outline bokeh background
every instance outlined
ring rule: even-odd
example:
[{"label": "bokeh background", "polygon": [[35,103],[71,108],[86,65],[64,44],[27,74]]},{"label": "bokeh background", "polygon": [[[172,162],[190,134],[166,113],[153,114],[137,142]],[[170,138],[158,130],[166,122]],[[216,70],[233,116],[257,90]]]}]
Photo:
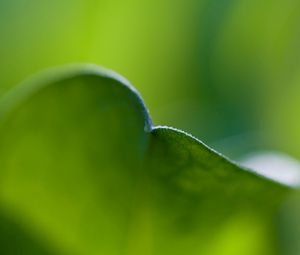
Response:
[{"label": "bokeh background", "polygon": [[94,63],[115,70],[127,78],[143,96],[155,124],[172,126],[188,131],[208,144],[227,155],[237,159],[250,152],[265,150],[274,150],[284,152],[300,160],[300,14],[300,0],[238,0],[154,0],[148,1],[122,0],[0,0],[0,95],[4,95],[8,90],[29,76],[43,69],[68,63]]},{"label": "bokeh background", "polygon": [[173,126],[186,130],[228,155],[236,157],[246,152],[261,149],[276,149],[300,158],[299,140],[300,70],[300,2],[295,0],[250,1],[196,0],[159,0],[146,1],[128,0],[124,1],[110,0],[17,0],[13,1],[3,0],[0,3],[0,64],[1,72],[0,83],[1,94],[30,75],[48,67],[69,63],[90,62],[115,70],[130,80],[143,96],[150,110],[154,123]]}]

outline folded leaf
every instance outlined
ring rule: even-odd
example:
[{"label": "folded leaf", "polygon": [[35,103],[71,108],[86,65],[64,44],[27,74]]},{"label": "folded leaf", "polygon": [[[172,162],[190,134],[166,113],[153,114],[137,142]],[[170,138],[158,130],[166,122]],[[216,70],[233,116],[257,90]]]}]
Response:
[{"label": "folded leaf", "polygon": [[[162,254],[233,254],[230,247],[222,246],[223,239],[217,236],[223,231],[227,231],[245,245],[234,249],[238,252],[251,251],[249,247],[256,243],[246,233],[243,238],[230,230],[237,228],[242,231],[249,228],[256,235],[262,235],[262,240],[271,247],[268,251],[257,249],[256,254],[272,252],[272,240],[266,233],[272,223],[272,218],[283,199],[292,190],[286,183],[272,180],[239,166],[220,155],[189,135],[171,128],[161,127],[154,128],[142,100],[135,90],[121,77],[93,66],[77,66],[72,68],[53,71],[15,89],[3,99],[0,105],[0,211],[12,216],[17,225],[22,226],[30,238],[47,247],[49,254],[131,254]],[[17,254],[33,254],[34,243]],[[12,245],[17,246],[23,240],[11,239]],[[5,254],[10,250],[5,246],[1,246],[0,251]],[[0,242],[8,236],[1,231]],[[14,233],[15,229],[8,227],[7,234]],[[218,249],[212,244],[223,247]],[[243,224],[250,220],[252,224]]]}]

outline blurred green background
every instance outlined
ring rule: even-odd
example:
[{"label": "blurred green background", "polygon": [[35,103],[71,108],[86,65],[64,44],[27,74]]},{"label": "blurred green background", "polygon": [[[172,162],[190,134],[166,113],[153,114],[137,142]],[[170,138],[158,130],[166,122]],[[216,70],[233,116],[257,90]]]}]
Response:
[{"label": "blurred green background", "polygon": [[173,126],[189,131],[209,144],[230,156],[237,157],[246,152],[261,149],[278,149],[300,158],[300,149],[296,141],[300,140],[299,102],[300,36],[300,2],[295,0],[249,1],[197,0],[158,0],[147,1],[87,0],[17,0],[13,1],[3,0],[0,3],[0,66],[1,70],[0,87],[2,93],[32,74],[42,69],[67,63],[90,62],[115,70],[130,80],[143,96],[151,112],[154,123]]},{"label": "blurred green background", "polygon": [[[149,1],[125,0],[0,0],[0,95],[4,94],[11,88],[29,76],[43,69],[68,63],[91,62],[115,70],[127,78],[143,96],[155,124],[172,126],[188,131],[210,145],[229,156],[238,158],[249,152],[260,150],[279,150],[300,159],[300,34],[300,0],[269,0],[265,1],[251,0],[200,0],[155,0]],[[219,237],[218,241],[225,244],[236,229],[229,228],[227,233]],[[232,225],[242,227],[236,219]],[[257,242],[255,232],[253,232],[253,243]],[[233,254],[229,247],[228,254]]]}]

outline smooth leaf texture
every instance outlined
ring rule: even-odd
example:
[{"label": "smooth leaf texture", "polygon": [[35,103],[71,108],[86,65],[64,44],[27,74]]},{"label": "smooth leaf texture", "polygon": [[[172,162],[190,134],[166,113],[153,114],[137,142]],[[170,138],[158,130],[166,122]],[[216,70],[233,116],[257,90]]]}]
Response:
[{"label": "smooth leaf texture", "polygon": [[[0,107],[1,114],[0,135],[0,200],[1,216],[0,242],[2,254],[103,254],[120,255],[151,254],[155,255],[178,254],[253,254],[274,254],[272,247],[274,235],[270,234],[273,217],[284,198],[292,189],[285,183],[276,182],[239,166],[213,151],[196,139],[180,131],[165,127],[153,127],[146,108],[137,92],[121,77],[93,66],[79,66],[63,70],[55,70],[42,77],[26,83],[15,89],[2,100]],[[226,247],[226,237],[236,238],[238,244],[234,247]],[[257,234],[264,245],[268,242],[270,249],[265,250],[257,241]]]}]

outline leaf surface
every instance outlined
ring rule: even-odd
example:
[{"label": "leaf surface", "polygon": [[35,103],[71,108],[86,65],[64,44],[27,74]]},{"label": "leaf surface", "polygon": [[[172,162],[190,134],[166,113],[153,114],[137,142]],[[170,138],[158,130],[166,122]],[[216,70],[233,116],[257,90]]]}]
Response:
[{"label": "leaf surface", "polygon": [[[218,234],[242,226],[237,232],[252,229],[254,234],[263,235],[272,224],[272,217],[285,197],[292,189],[283,181],[274,181],[267,177],[241,167],[225,158],[193,137],[175,129],[164,127],[153,127],[147,110],[137,92],[120,76],[93,66],[79,66],[64,70],[56,70],[26,83],[15,89],[3,99],[0,105],[1,118],[0,129],[0,211],[13,216],[16,224],[26,230],[31,239],[36,240],[52,254],[156,254],[227,254],[233,247],[213,248],[212,244],[221,245],[224,240]],[[231,234],[246,245],[235,248],[238,252],[247,249],[257,241],[249,235],[242,236]],[[21,254],[32,254],[34,244],[23,249]],[[6,240],[6,234],[0,232],[0,241]],[[9,227],[6,233],[11,234],[14,229]],[[17,247],[20,240],[12,240]],[[8,252],[4,245],[1,252]]]}]

